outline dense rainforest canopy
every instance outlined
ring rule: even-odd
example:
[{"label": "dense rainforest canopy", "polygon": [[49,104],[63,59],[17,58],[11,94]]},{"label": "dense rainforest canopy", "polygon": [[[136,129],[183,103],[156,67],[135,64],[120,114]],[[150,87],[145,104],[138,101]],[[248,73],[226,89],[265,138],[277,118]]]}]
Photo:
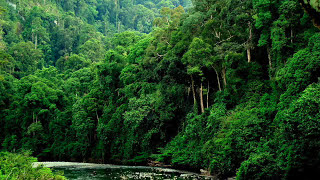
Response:
[{"label": "dense rainforest canopy", "polygon": [[[309,1],[285,0],[58,0],[0,0],[0,150],[12,152],[27,150],[41,160],[76,161],[131,164],[147,164],[151,159],[179,168],[196,170],[205,169],[220,179],[235,176],[239,179],[290,179],[310,177],[320,169],[320,83],[320,32],[311,22],[317,18],[305,7]],[[320,5],[311,0],[311,6],[314,10]]]}]

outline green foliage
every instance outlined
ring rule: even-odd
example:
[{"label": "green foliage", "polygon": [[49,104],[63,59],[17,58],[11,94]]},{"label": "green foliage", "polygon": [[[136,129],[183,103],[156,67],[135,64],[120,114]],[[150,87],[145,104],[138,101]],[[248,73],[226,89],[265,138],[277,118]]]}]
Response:
[{"label": "green foliage", "polygon": [[[288,108],[279,113],[276,119],[279,123],[279,129],[277,133],[279,136],[279,145],[280,149],[278,151],[279,155],[281,153],[278,157],[281,167],[285,172],[286,178],[299,177],[305,176],[303,172],[308,172],[308,177],[312,177],[312,169],[316,168],[319,163],[318,159],[314,157],[320,157],[316,150],[319,146],[319,141],[316,137],[318,136],[319,122],[319,112],[318,108],[319,104],[318,98],[319,96],[319,84],[317,83],[309,86],[304,90],[299,98],[291,102]],[[295,170],[302,169],[302,173]]]},{"label": "green foliage", "polygon": [[288,60],[287,65],[283,69],[279,70],[276,77],[280,88],[286,91],[281,95],[280,100],[281,101],[280,106],[281,108],[287,106],[289,102],[296,99],[300,92],[301,92],[310,84],[318,81],[319,61],[317,57],[319,53],[320,46],[319,37],[320,37],[318,33],[314,35],[314,36],[310,38],[308,47],[304,49],[297,52],[293,57]]},{"label": "green foliage", "polygon": [[38,67],[42,68],[43,64],[42,60],[43,56],[43,52],[42,51],[38,49],[34,49],[34,47],[33,43],[29,41],[30,42],[21,42],[13,46],[9,51],[12,56],[16,61],[16,71],[20,78],[21,77],[28,75],[34,72]]},{"label": "green foliage", "polygon": [[187,69],[188,74],[192,75],[193,74],[199,74],[200,76],[203,74],[201,70],[202,66],[204,66],[207,62],[205,61],[208,61],[207,58],[210,58],[211,52],[212,47],[208,44],[206,43],[202,40],[198,38],[195,38],[190,45],[189,49],[184,55],[183,60],[182,58],[183,63],[187,65],[188,67],[188,71]]},{"label": "green foliage", "polygon": [[3,179],[8,179],[12,180],[25,179],[54,180],[62,180],[67,179],[61,175],[55,174],[48,168],[46,168],[41,166],[34,168],[33,167],[32,163],[36,162],[38,160],[37,159],[29,156],[29,153],[16,154],[5,152],[0,152],[0,178]]},{"label": "green foliage", "polygon": [[89,60],[82,56],[84,55],[71,54],[73,55],[69,56],[61,57],[56,63],[57,68],[61,71],[69,70],[74,71],[76,71],[86,67],[90,65],[90,60]]},{"label": "green foliage", "polygon": [[188,114],[187,118],[184,125],[183,130],[168,144],[166,149],[165,149],[161,158],[168,159],[175,165],[184,167],[195,168],[208,167],[209,163],[207,159],[210,154],[207,154],[207,148],[209,148],[206,143],[216,136],[216,132],[219,131],[221,121],[226,112],[226,110],[223,104],[215,104],[207,117],[205,114],[201,115]]},{"label": "green foliage", "polygon": [[[260,0],[245,1],[241,0],[193,0],[159,0],[115,0],[96,0],[92,1],[78,0],[13,0],[0,2],[0,148],[8,151],[31,150],[33,154],[41,160],[84,161],[137,164],[145,164],[150,160],[156,160],[174,167],[196,170],[205,169],[220,179],[236,176],[240,179],[289,179],[309,177],[319,170],[319,118],[320,36],[318,30],[312,25],[310,17],[301,9],[297,1],[289,0],[280,1]],[[54,179],[49,169],[28,167],[34,159],[21,155],[2,153],[0,160],[10,165],[0,169],[0,177],[26,178],[20,171],[27,160],[26,171],[30,172],[30,179]],[[15,159],[13,167],[7,158]]]},{"label": "green foliage", "polygon": [[[105,50],[104,46],[102,42],[96,39],[90,39],[81,46],[80,47],[80,53],[81,53],[87,56],[87,59],[89,59],[93,62],[97,62],[103,60],[104,58]],[[67,67],[66,67],[67,69],[69,68]]]},{"label": "green foliage", "polygon": [[267,179],[277,178],[277,169],[280,167],[277,167],[277,163],[272,155],[267,152],[263,152],[265,153],[256,153],[251,155],[248,160],[244,161],[241,165],[237,173],[237,178],[235,178],[239,180],[246,179]]}]

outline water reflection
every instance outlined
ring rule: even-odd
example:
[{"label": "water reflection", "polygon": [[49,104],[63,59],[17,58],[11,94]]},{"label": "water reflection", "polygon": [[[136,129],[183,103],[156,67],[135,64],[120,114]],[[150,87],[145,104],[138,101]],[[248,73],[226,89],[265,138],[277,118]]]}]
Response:
[{"label": "water reflection", "polygon": [[[96,164],[76,163],[53,162],[51,163],[42,163],[44,166],[52,168],[54,172],[60,171],[64,171],[64,175],[71,180],[118,180],[116,179],[122,180],[126,179],[135,180],[167,180],[171,179],[176,180],[187,180],[200,179],[198,180],[207,179],[214,179],[211,177],[203,176],[193,173],[164,168],[157,168],[137,166],[127,166],[105,165]],[[33,166],[37,166],[40,164],[36,164]]]}]

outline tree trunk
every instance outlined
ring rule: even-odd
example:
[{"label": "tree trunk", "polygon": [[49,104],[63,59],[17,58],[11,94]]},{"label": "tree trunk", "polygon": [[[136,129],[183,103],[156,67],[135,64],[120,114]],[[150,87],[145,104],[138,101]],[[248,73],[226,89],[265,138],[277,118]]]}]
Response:
[{"label": "tree trunk", "polygon": [[293,30],[291,26],[291,43],[293,43]]},{"label": "tree trunk", "polygon": [[105,36],[107,36],[108,28],[108,23],[107,25],[106,20],[104,24],[105,24],[104,28],[105,26]]},{"label": "tree trunk", "polygon": [[271,48],[267,47],[267,51],[269,63],[269,68],[272,69],[272,62],[270,49]]},{"label": "tree trunk", "polygon": [[226,73],[226,67],[223,67],[222,72],[222,74],[224,85],[225,88],[227,86]]},{"label": "tree trunk", "polygon": [[207,108],[209,108],[209,99],[210,85],[208,80],[208,84],[207,95]]},{"label": "tree trunk", "polygon": [[196,95],[194,85],[194,80],[192,75],[191,74],[192,88],[193,95],[194,103],[194,108],[196,108],[196,103],[197,105],[196,100]]},{"label": "tree trunk", "polygon": [[115,0],[115,4],[116,14],[116,28],[118,29],[118,33],[120,33],[120,27],[119,16],[120,4],[118,0]]},{"label": "tree trunk", "polygon": [[273,69],[272,65],[272,61],[270,49],[271,48],[267,47],[267,51],[269,64],[269,76],[270,80],[272,79],[272,71],[270,71],[271,70]]},{"label": "tree trunk", "polygon": [[247,44],[248,48],[247,46],[247,51],[248,63],[252,62],[251,61],[251,43],[253,35],[252,34],[252,27],[251,22],[248,22],[249,30],[249,36]]},{"label": "tree trunk", "polygon": [[103,149],[102,152],[102,163],[105,163],[105,154]]},{"label": "tree trunk", "polygon": [[97,110],[96,111],[97,122],[99,123],[100,119],[99,118]]},{"label": "tree trunk", "polygon": [[[34,42],[34,31],[33,33],[32,31],[32,35],[31,39],[32,37],[32,42]],[[31,30],[33,31],[33,29]]]},{"label": "tree trunk", "polygon": [[98,140],[97,139],[98,125],[100,120],[99,117],[97,110],[96,111],[97,124],[96,128],[97,127],[94,132],[94,141]]},{"label": "tree trunk", "polygon": [[216,74],[218,84],[219,90],[219,91],[223,90],[221,88],[221,85],[218,71],[216,69],[213,65],[212,67],[214,70]]},{"label": "tree trunk", "polygon": [[204,113],[204,107],[203,94],[203,86],[201,82],[200,93],[199,91],[200,98],[201,112]]},{"label": "tree trunk", "polygon": [[251,61],[251,50],[249,46],[247,49],[247,53],[248,63],[252,62]]},{"label": "tree trunk", "polygon": [[37,49],[38,40],[38,36],[36,34],[35,36],[35,49]]}]

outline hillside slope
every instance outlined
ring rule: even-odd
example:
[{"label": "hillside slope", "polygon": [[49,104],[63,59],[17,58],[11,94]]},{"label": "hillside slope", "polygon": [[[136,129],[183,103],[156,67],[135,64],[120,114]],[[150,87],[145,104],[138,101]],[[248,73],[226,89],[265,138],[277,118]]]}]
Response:
[{"label": "hillside slope", "polygon": [[189,1],[98,1],[88,0],[66,1],[22,1],[15,7],[1,0],[0,67],[0,125],[0,141],[2,149],[7,151],[30,150],[41,160],[86,161],[110,163],[145,164],[156,161],[178,168],[196,170],[205,169],[220,179],[235,176],[239,179],[309,179],[320,169],[319,112],[320,30],[313,26],[311,18],[296,0],[273,1],[257,0],[210,0],[192,1],[192,7],[185,8],[178,5],[189,5]]}]

